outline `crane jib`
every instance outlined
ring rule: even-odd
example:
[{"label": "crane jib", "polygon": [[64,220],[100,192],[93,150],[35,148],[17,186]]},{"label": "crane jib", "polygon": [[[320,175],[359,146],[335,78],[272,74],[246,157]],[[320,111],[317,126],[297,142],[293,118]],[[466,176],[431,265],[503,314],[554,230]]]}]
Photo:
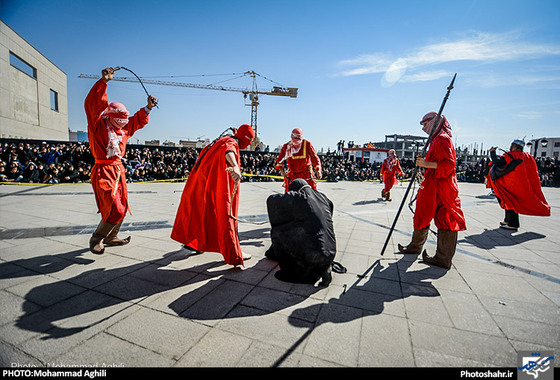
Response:
[{"label": "crane jib", "polygon": [[[272,90],[268,91],[255,91],[245,88],[241,88],[222,86],[208,85],[168,81],[146,80],[145,79],[141,81],[147,84],[169,86],[185,87],[189,88],[208,89],[226,91],[240,92],[244,94],[249,94],[253,93],[257,94],[270,95],[285,96],[297,98],[298,88],[288,87],[280,87],[274,86]],[[135,83],[140,82],[137,78],[131,77],[115,77],[111,80],[117,81]],[[78,78],[93,79],[98,79],[102,76],[87,74],[81,74]]]}]

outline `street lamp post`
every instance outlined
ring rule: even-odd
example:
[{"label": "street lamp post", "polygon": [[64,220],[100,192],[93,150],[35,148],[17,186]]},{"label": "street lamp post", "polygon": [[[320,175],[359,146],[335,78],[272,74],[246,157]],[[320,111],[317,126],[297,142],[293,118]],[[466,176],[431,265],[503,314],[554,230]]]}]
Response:
[{"label": "street lamp post", "polygon": [[[535,159],[538,157],[538,153],[539,141],[540,143],[542,148],[543,148],[547,147],[548,141],[546,138],[540,138],[542,139],[537,139],[533,140],[534,142],[534,149],[533,156]],[[529,141],[526,145],[530,147],[530,150],[533,144],[532,141]]]}]

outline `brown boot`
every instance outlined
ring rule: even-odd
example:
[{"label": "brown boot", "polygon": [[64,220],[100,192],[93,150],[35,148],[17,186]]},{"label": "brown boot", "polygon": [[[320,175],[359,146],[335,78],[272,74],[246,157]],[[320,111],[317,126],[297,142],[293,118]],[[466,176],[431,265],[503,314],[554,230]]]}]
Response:
[{"label": "brown boot", "polygon": [[388,201],[392,201],[390,194],[390,191],[386,191],[388,192],[385,192],[385,199]]},{"label": "brown boot", "polygon": [[120,246],[128,244],[130,242],[131,238],[130,236],[124,239],[119,239],[117,236],[123,221],[122,220],[117,224],[116,224],[109,234],[106,237],[103,242],[106,246]]},{"label": "brown boot", "polygon": [[92,235],[89,242],[89,247],[91,252],[95,254],[103,254],[105,249],[103,244],[103,240],[111,231],[115,225],[107,223],[101,221],[98,226],[96,230]]},{"label": "brown boot", "polygon": [[438,232],[437,246],[436,253],[433,257],[429,257],[425,250],[422,255],[422,260],[430,264],[442,267],[446,269],[451,269],[452,259],[455,253],[457,241],[458,232],[456,231],[445,230],[439,229]]},{"label": "brown boot", "polygon": [[429,226],[428,228],[418,230],[414,230],[411,243],[405,247],[398,243],[398,248],[401,253],[420,254],[422,251],[423,246],[426,242],[429,230]]}]

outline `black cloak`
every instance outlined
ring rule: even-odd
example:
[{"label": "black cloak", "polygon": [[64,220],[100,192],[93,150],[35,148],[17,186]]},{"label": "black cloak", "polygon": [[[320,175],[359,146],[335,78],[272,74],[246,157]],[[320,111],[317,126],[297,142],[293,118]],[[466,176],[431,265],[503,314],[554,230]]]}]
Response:
[{"label": "black cloak", "polygon": [[268,215],[271,226],[271,238],[272,244],[266,253],[267,258],[278,261],[280,269],[275,275],[278,279],[290,282],[313,284],[320,279],[324,280],[321,285],[328,285],[331,280],[331,267],[336,254],[336,242],[332,218],[334,205],[323,193],[313,189],[302,179],[296,179],[290,184],[288,193],[268,196],[267,207]]}]

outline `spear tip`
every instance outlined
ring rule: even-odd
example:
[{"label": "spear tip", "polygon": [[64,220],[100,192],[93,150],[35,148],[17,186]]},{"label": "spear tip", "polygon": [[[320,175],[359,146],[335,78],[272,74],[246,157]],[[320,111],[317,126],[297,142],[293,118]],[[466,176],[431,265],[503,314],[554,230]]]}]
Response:
[{"label": "spear tip", "polygon": [[455,73],[453,78],[448,88],[448,90],[450,90],[454,88],[453,86],[457,75],[457,73]]}]

